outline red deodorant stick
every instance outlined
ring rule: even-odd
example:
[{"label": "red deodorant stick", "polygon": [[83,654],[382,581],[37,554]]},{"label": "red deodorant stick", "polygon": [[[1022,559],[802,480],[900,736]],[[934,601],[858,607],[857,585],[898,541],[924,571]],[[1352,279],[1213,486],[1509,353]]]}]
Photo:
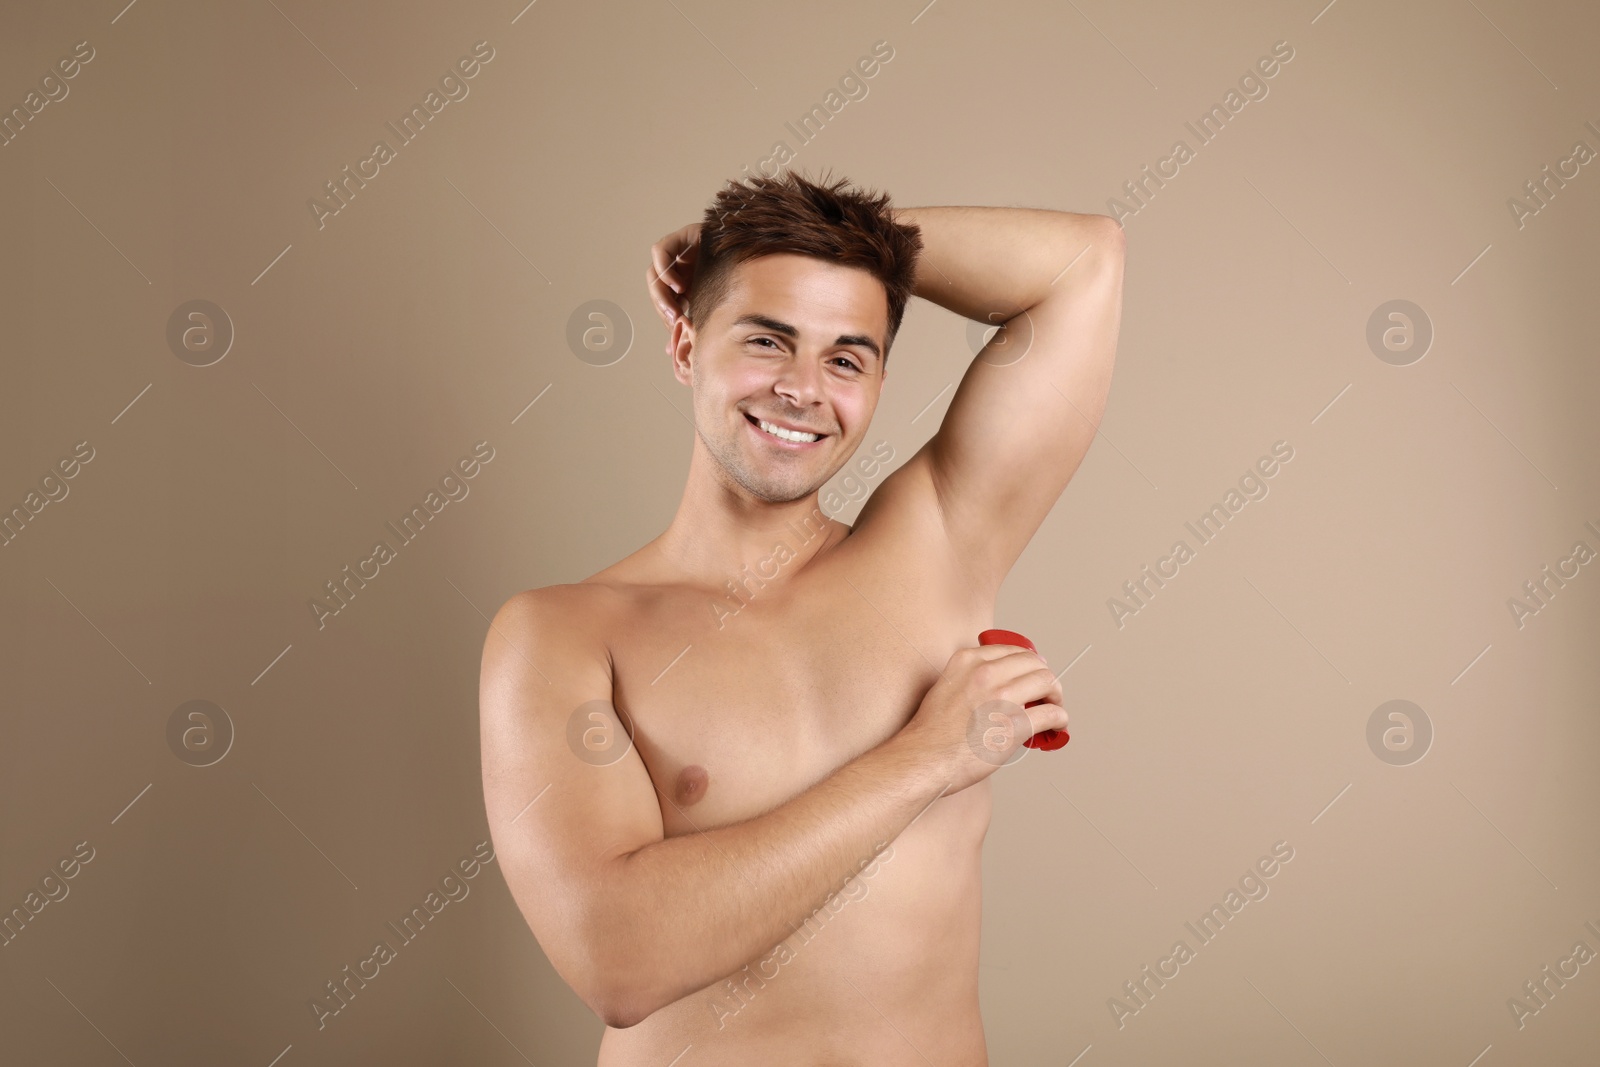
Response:
[{"label": "red deodorant stick", "polygon": [[[980,633],[978,640],[980,645],[1012,645],[1022,647],[1037,653],[1037,649],[1028,638],[1015,632],[1001,629],[989,629]],[[1054,751],[1066,745],[1070,739],[1068,732],[1062,729],[1047,729],[1024,740],[1024,746],[1037,750]],[[1049,702],[1041,699],[1029,702],[1026,706],[1032,706]]]}]

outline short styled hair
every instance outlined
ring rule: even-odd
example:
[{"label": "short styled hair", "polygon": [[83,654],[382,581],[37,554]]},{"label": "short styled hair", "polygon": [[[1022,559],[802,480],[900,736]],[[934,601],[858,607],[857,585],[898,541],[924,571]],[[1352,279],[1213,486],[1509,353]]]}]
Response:
[{"label": "short styled hair", "polygon": [[851,187],[847,178],[821,185],[791,171],[777,177],[758,176],[742,182],[730,180],[705,212],[685,314],[691,324],[704,323],[727,296],[736,265],[767,254],[786,253],[810,256],[837,265],[866,270],[882,283],[887,295],[888,325],[884,355],[885,361],[913,291],[917,260],[923,247],[919,226],[894,220],[889,195]]}]

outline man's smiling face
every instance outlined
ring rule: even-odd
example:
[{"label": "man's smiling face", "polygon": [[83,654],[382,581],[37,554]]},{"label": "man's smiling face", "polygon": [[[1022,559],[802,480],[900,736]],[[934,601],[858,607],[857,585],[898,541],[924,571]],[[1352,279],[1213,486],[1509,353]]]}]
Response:
[{"label": "man's smiling face", "polygon": [[883,383],[888,304],[884,285],[865,270],[835,265],[810,256],[777,253],[746,260],[734,269],[726,297],[698,327],[682,324],[693,345],[675,348],[674,372],[680,382],[692,385],[697,433],[712,456],[733,482],[753,497],[776,504],[801,499],[820,488],[854,453],[869,426]]}]

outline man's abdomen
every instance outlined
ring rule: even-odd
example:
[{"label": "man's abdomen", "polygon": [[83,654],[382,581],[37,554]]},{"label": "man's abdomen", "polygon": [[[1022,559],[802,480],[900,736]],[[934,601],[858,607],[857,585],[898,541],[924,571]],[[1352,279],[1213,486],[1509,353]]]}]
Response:
[{"label": "man's abdomen", "polygon": [[809,916],[797,917],[795,932],[737,972],[662,1009],[628,1030],[607,1030],[601,1045],[598,1067],[664,1067],[688,1049],[674,1067],[726,1064],[883,1065],[972,1065],[985,1063],[977,984],[981,905],[981,844],[991,805],[987,781],[937,802],[876,857],[862,856],[863,865]]}]

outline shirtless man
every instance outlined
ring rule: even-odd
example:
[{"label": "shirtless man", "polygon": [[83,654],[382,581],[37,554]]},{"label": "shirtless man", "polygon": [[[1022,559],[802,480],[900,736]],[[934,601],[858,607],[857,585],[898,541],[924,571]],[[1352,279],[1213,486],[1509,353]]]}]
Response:
[{"label": "shirtless man", "polygon": [[[786,1064],[965,1067],[988,1063],[978,999],[982,843],[992,810],[990,775],[1032,733],[1068,725],[1059,684],[1040,655],[1011,645],[977,647],[1003,579],[1080,465],[1106,404],[1120,319],[1123,233],[1108,216],[1029,209],[954,207],[892,209],[887,197],[789,176],[728,184],[704,218],[656,244],[649,278],[678,382],[692,387],[695,436],[684,497],[668,529],[638,551],[584,581],[521,592],[501,606],[484,641],[480,736],[487,814],[500,865],[520,909],[556,971],[605,1023],[600,1067]],[[821,513],[818,490],[862,445],[885,381],[885,362],[909,294],[985,323],[1006,323],[966,371],[937,433],[876,488],[852,528]],[[763,426],[821,435],[801,443],[778,437]]]}]

